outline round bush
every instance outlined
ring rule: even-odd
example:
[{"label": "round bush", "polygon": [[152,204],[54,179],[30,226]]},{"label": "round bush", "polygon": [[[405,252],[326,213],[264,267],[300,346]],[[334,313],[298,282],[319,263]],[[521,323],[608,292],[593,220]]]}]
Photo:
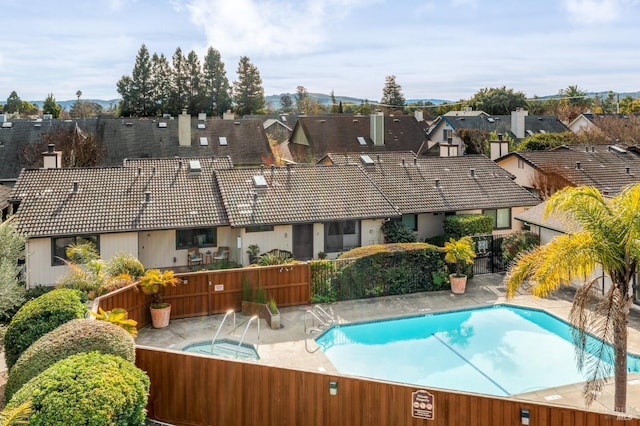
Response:
[{"label": "round bush", "polygon": [[24,385],[12,398],[7,407],[12,408],[28,400],[32,402],[32,413],[29,420],[31,426],[48,425],[144,425],[146,418],[145,407],[147,403],[150,382],[148,376],[129,361],[117,356],[95,352],[90,352],[70,356],[54,364]]},{"label": "round bush", "polygon": [[83,318],[86,312],[86,307],[79,292],[69,289],[56,289],[26,303],[16,314],[11,321],[7,329],[4,342],[5,355],[6,363],[10,370],[22,353],[35,341],[60,325],[76,318]]},{"label": "round bush", "polygon": [[75,354],[94,351],[119,356],[131,362],[135,362],[135,343],[133,337],[122,328],[108,322],[88,319],[75,319],[61,325],[54,330],[43,336],[31,345],[20,357],[10,371],[5,390],[5,400],[8,401],[23,385],[53,364],[62,359]]}]

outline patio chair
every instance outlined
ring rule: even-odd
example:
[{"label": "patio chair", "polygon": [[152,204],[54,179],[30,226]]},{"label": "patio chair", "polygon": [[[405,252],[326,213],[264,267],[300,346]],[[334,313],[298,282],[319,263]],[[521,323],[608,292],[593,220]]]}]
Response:
[{"label": "patio chair", "polygon": [[216,261],[221,261],[223,260],[228,261],[229,259],[229,247],[224,246],[220,246],[216,252],[214,252],[213,256],[213,260]]},{"label": "patio chair", "polygon": [[201,265],[203,262],[203,258],[201,254],[200,253],[198,248],[192,248],[188,249],[188,257],[187,255],[188,266],[197,265]]}]

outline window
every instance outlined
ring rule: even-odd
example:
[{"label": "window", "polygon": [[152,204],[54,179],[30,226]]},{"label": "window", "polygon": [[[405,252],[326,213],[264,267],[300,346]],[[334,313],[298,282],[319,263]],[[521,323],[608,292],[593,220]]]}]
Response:
[{"label": "window", "polygon": [[275,230],[273,225],[259,225],[257,226],[247,227],[245,228],[245,232],[249,233],[254,232],[267,232]]},{"label": "window", "polygon": [[518,158],[518,163],[517,165],[518,169],[523,169],[525,168],[525,164],[524,159],[520,158]]},{"label": "window", "polygon": [[511,208],[502,208],[500,209],[488,209],[483,211],[483,214],[493,217],[494,229],[511,229]]},{"label": "window", "polygon": [[443,129],[443,141],[448,141],[448,138],[452,138],[453,134],[452,129]]},{"label": "window", "polygon": [[65,265],[64,260],[68,260],[66,253],[67,247],[71,245],[78,245],[90,242],[99,250],[99,235],[84,235],[82,236],[75,236],[55,238],[52,239],[52,266],[61,265]]},{"label": "window", "polygon": [[325,252],[338,252],[348,250],[360,246],[360,221],[339,221],[337,222],[328,222],[324,224]]},{"label": "window", "polygon": [[417,221],[417,215],[415,214],[406,214],[399,218],[392,218],[393,222],[394,221],[402,222],[408,229],[415,231],[417,231],[418,224]]},{"label": "window", "polygon": [[194,229],[180,229],[176,231],[176,249],[186,249],[192,247],[217,247],[217,228],[196,228]]}]

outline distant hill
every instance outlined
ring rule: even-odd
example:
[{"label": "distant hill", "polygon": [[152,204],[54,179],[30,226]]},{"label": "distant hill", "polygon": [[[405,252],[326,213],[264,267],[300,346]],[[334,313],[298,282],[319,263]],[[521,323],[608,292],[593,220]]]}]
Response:
[{"label": "distant hill", "polygon": [[[99,104],[105,110],[117,107],[119,99],[106,100],[94,99],[80,99],[84,102],[87,102]],[[74,99],[72,100],[60,101],[56,101],[65,111],[69,111],[76,102],[78,100]],[[41,110],[44,102],[45,101],[39,100],[41,101],[29,101],[30,103],[38,106]]]},{"label": "distant hill", "polygon": [[[294,103],[295,105],[295,93],[283,93],[281,94],[277,94],[266,96],[265,99],[270,108],[277,110],[280,106],[280,100],[282,96],[289,95]],[[375,99],[358,98],[345,96],[335,96],[336,102],[341,102],[344,104],[354,104],[359,105],[364,102],[367,101],[371,103],[378,103],[379,101]],[[308,95],[322,105],[331,106],[331,96],[326,94],[316,93],[309,93]],[[425,103],[430,102],[436,105],[451,101],[439,99],[407,99],[406,104],[415,103],[421,101]]]}]

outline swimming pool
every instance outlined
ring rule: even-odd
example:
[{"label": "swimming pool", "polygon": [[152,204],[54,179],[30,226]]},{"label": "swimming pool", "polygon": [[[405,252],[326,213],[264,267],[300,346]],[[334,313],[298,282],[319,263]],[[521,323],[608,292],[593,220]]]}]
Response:
[{"label": "swimming pool", "polygon": [[[542,311],[503,305],[417,316],[398,319],[334,326],[315,339],[339,373],[410,384],[502,396],[512,395],[585,381],[585,376],[577,370],[570,325]],[[640,372],[640,359],[631,354],[628,358],[629,372]],[[609,350],[609,359],[613,356]]]}]

